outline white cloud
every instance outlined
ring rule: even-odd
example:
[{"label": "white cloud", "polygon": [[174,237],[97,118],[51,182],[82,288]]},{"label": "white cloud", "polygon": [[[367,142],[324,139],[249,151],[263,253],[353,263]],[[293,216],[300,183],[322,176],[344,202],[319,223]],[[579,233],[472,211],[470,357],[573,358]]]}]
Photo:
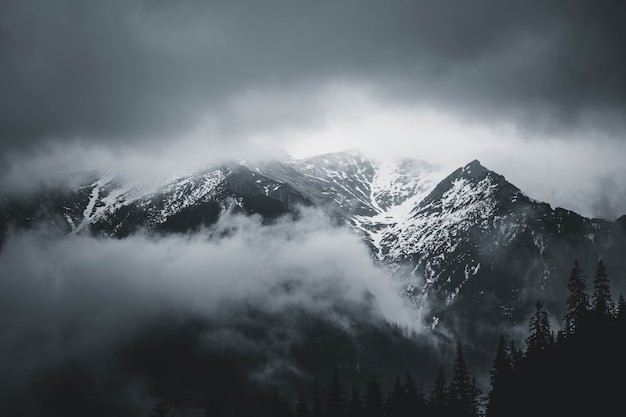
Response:
[{"label": "white cloud", "polygon": [[271,226],[261,226],[259,219],[226,216],[210,231],[191,236],[172,236],[156,239],[138,235],[119,240],[79,236],[60,238],[42,231],[23,232],[9,237],[0,254],[0,303],[4,312],[0,318],[0,363],[5,372],[0,379],[0,385],[19,386],[21,378],[67,360],[103,355],[163,312],[177,312],[215,318],[227,323],[235,318],[228,316],[242,305],[249,305],[272,314],[298,309],[323,317],[349,329],[351,321],[344,313],[351,306],[371,312],[371,317],[413,327],[417,314],[400,294],[397,284],[373,264],[366,247],[352,233],[331,227],[318,211],[306,211],[299,222],[284,221]]},{"label": "white cloud", "polygon": [[67,181],[68,173],[98,168],[147,185],[158,183],[176,174],[234,157],[252,160],[276,156],[282,148],[294,157],[305,157],[323,153],[357,149],[374,158],[401,157],[415,158],[439,165],[449,172],[477,158],[487,167],[503,175],[529,195],[539,200],[574,210],[584,215],[615,218],[626,212],[626,169],[621,159],[626,153],[626,143],[618,140],[609,132],[589,130],[547,137],[540,129],[523,131],[513,125],[460,117],[440,109],[412,103],[392,104],[377,95],[376,91],[361,84],[334,81],[317,90],[305,86],[284,90],[260,89],[247,91],[231,99],[226,112],[207,113],[201,121],[176,137],[160,137],[151,148],[136,144],[113,147],[84,140],[48,142],[39,146],[36,152],[15,153],[8,160],[0,179],[0,190],[35,190],[39,184],[57,185]]}]

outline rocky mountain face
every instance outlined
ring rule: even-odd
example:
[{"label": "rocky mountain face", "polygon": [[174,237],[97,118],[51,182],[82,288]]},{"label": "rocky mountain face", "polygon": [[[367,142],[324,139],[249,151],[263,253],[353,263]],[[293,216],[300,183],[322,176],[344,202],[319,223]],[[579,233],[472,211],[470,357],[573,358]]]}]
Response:
[{"label": "rocky mountain face", "polygon": [[139,184],[125,184],[110,176],[92,173],[82,186],[72,190],[49,190],[27,198],[5,198],[0,202],[1,230],[44,222],[68,234],[86,233],[119,238],[144,229],[163,233],[192,231],[213,223],[227,210],[250,214],[259,214],[266,222],[288,213],[297,217],[297,206],[318,206],[336,220],[360,234],[371,250],[373,259],[387,269],[395,279],[403,280],[406,295],[419,307],[428,311],[426,325],[466,336],[480,344],[481,334],[492,337],[494,332],[519,324],[523,325],[537,299],[543,300],[556,319],[560,318],[570,267],[577,258],[591,275],[596,261],[601,256],[607,265],[616,290],[626,290],[623,276],[617,275],[626,268],[626,215],[615,221],[586,218],[570,211],[533,200],[501,176],[474,161],[446,176],[436,167],[416,160],[372,161],[356,153],[347,152],[319,156],[302,160],[288,158],[251,165],[244,162],[228,162],[177,177],[151,189]]},{"label": "rocky mountain face", "polygon": [[[537,298],[545,303],[556,319],[560,319],[563,302],[567,295],[566,285],[573,261],[577,258],[593,275],[596,260],[600,257],[616,272],[625,270],[623,253],[626,248],[626,235],[620,220],[614,222],[598,219],[589,219],[562,208],[553,209],[547,204],[531,199],[504,178],[473,161],[445,178],[400,221],[382,230],[379,247],[382,262],[389,265],[408,265],[416,276],[424,278],[420,285],[407,287],[407,294],[417,301],[429,302],[433,312],[433,326],[443,316],[447,326],[469,337],[479,332],[525,323]],[[615,274],[614,289],[625,290],[623,277]]]}]

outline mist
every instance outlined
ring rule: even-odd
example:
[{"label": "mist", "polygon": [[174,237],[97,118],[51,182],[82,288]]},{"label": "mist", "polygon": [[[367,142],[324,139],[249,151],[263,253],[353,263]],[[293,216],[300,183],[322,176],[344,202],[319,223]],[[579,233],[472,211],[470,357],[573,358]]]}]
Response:
[{"label": "mist", "polygon": [[[240,122],[251,127],[249,132],[221,131],[209,121],[161,144],[148,146],[132,142],[111,146],[79,138],[68,141],[47,141],[28,151],[13,151],[6,154],[5,163],[0,169],[0,194],[11,196],[36,193],[48,187],[76,188],[85,172],[106,172],[126,182],[140,184],[146,188],[155,187],[173,177],[233,159],[249,161],[272,160],[288,157],[305,158],[329,152],[339,152],[353,149],[374,160],[392,160],[396,158],[412,158],[442,167],[442,177],[477,158],[486,167],[502,175],[532,198],[574,211],[584,216],[614,220],[626,213],[626,169],[621,161],[626,151],[626,143],[614,141],[600,132],[584,131],[562,136],[549,136],[520,130],[511,125],[457,120],[446,114],[426,109],[382,104],[362,90],[350,88],[337,88],[302,100],[323,101],[324,107],[315,111],[324,121],[296,127],[288,123],[279,129],[262,126],[254,132],[255,121],[243,116]],[[264,101],[268,107],[281,107],[279,98],[275,104],[272,97],[249,95],[239,104],[250,117],[257,115]]]},{"label": "mist", "polygon": [[378,155],[390,152],[456,168],[476,158],[506,176],[515,175],[514,183],[530,195],[588,216],[616,219],[626,211],[622,157],[626,151],[623,132],[626,125],[624,76],[626,60],[622,45],[624,9],[619,2],[577,1],[529,3],[483,0],[470,4],[463,2],[398,1],[392,5],[377,2],[349,1],[331,5],[272,1],[261,5],[233,2],[93,1],[89,2],[24,0],[0,3],[0,91],[0,190],[22,190],[43,183],[59,183],[60,172],[86,165],[140,178],[142,183],[164,172],[179,171],[221,157],[256,155],[259,150],[279,147],[298,157],[357,147]]},{"label": "mist", "polygon": [[[262,227],[260,218],[225,215],[214,227],[193,235],[174,235],[159,237],[140,234],[123,239],[102,239],[84,235],[63,237],[43,228],[12,233],[7,239],[0,254],[0,324],[3,330],[0,336],[1,390],[6,393],[20,392],[47,372],[69,363],[77,363],[85,369],[98,368],[93,364],[115,363],[115,353],[122,345],[130,343],[151,325],[182,317],[198,317],[216,325],[202,332],[203,343],[229,351],[242,351],[252,357],[265,356],[264,365],[250,369],[257,379],[276,379],[280,370],[296,368],[284,349],[301,336],[302,316],[322,317],[348,334],[352,332],[356,311],[360,320],[377,325],[387,321],[420,332],[418,312],[400,294],[399,284],[374,265],[365,247],[353,233],[333,227],[318,211],[307,210],[299,221],[283,220]],[[258,319],[265,335],[256,340],[237,329],[252,318],[245,315],[251,310],[269,322]]]}]

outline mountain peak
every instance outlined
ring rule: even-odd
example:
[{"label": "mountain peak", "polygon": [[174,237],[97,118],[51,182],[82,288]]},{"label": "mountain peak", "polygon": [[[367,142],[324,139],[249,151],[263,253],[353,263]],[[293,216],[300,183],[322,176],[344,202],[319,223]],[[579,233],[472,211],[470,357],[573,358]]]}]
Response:
[{"label": "mountain peak", "polygon": [[440,200],[448,193],[457,188],[462,184],[466,184],[471,188],[461,187],[464,194],[469,192],[481,194],[488,191],[495,198],[505,201],[511,200],[511,196],[520,194],[521,192],[518,188],[506,181],[503,176],[492,171],[485,167],[476,159],[464,166],[459,168],[440,182],[428,196],[422,200],[414,210],[417,211],[430,205],[435,202]]},{"label": "mountain peak", "polygon": [[463,169],[480,168],[485,169],[485,168],[480,162],[478,159],[474,159],[474,160],[467,164],[465,166]]},{"label": "mountain peak", "polygon": [[475,159],[455,172],[459,174],[457,176],[469,178],[477,178],[482,177],[491,171],[485,167],[476,159]]}]

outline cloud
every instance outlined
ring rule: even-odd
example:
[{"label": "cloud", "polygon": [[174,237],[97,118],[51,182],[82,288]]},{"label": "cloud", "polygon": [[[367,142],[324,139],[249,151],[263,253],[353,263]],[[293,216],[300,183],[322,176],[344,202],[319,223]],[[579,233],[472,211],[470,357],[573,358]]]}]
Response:
[{"label": "cloud", "polygon": [[[278,0],[260,3],[208,1],[55,1],[2,1],[0,12],[0,187],[19,189],[40,181],[58,183],[58,171],[75,170],[74,165],[98,166],[130,176],[154,177],[227,156],[256,155],[260,149],[279,147],[305,154],[364,147],[378,154],[392,151],[438,163],[443,159],[455,168],[490,152],[497,167],[544,143],[593,149],[584,162],[595,175],[584,182],[603,184],[622,166],[612,158],[601,163],[593,159],[596,143],[616,155],[624,152],[623,130],[626,125],[626,57],[621,43],[625,10],[618,2],[595,2],[590,0],[529,2],[486,0],[463,2],[398,1],[391,4],[374,1],[304,4]],[[549,202],[582,210],[587,215],[615,217],[623,213],[624,200],[607,192],[582,199],[605,202],[588,209],[569,198]],[[561,150],[549,154],[551,165],[562,165]],[[566,178],[554,187],[575,193]],[[527,154],[525,172],[533,171],[534,155]],[[515,171],[525,170],[520,161]]]},{"label": "cloud", "polygon": [[[272,1],[259,4],[228,2],[97,1],[84,3],[67,0],[54,3],[32,0],[3,2],[0,21],[2,31],[0,129],[4,149],[27,148],[47,140],[83,137],[115,145],[140,144],[163,145],[197,126],[208,117],[218,121],[224,129],[259,130],[271,125],[307,123],[323,116],[309,97],[331,83],[355,83],[373,87],[382,101],[418,103],[484,121],[511,120],[529,129],[577,129],[588,124],[615,131],[624,127],[625,86],[623,77],[626,61],[622,46],[624,9],[616,2],[572,1],[565,5],[558,1],[526,2],[483,0],[476,2],[431,2],[399,1],[392,4],[369,1],[346,1],[336,4]],[[282,102],[293,106],[271,103],[257,120],[239,119],[240,99],[261,92],[283,96]],[[255,105],[253,97],[244,107]]]},{"label": "cloud", "polygon": [[[204,342],[211,345],[277,356],[277,360],[291,362],[288,357],[279,357],[280,344],[289,344],[298,339],[304,321],[295,323],[302,314],[323,318],[350,333],[355,310],[363,321],[386,320],[419,330],[416,314],[406,303],[395,283],[372,263],[366,248],[349,232],[331,227],[319,213],[308,210],[298,222],[284,222],[262,227],[259,219],[227,216],[211,229],[193,236],[172,236],[155,239],[137,235],[121,240],[76,236],[65,239],[41,230],[15,234],[6,241],[0,254],[0,301],[1,309],[0,362],[4,371],[0,384],[5,392],[22,388],[44,372],[67,363],[86,363],[89,370],[93,363],[108,363],[112,354],[160,317],[197,316],[218,324],[215,329],[205,331]],[[258,320],[262,324],[262,317],[282,317],[279,322],[267,323],[266,336],[253,340],[239,333],[248,308],[259,311]]]}]

